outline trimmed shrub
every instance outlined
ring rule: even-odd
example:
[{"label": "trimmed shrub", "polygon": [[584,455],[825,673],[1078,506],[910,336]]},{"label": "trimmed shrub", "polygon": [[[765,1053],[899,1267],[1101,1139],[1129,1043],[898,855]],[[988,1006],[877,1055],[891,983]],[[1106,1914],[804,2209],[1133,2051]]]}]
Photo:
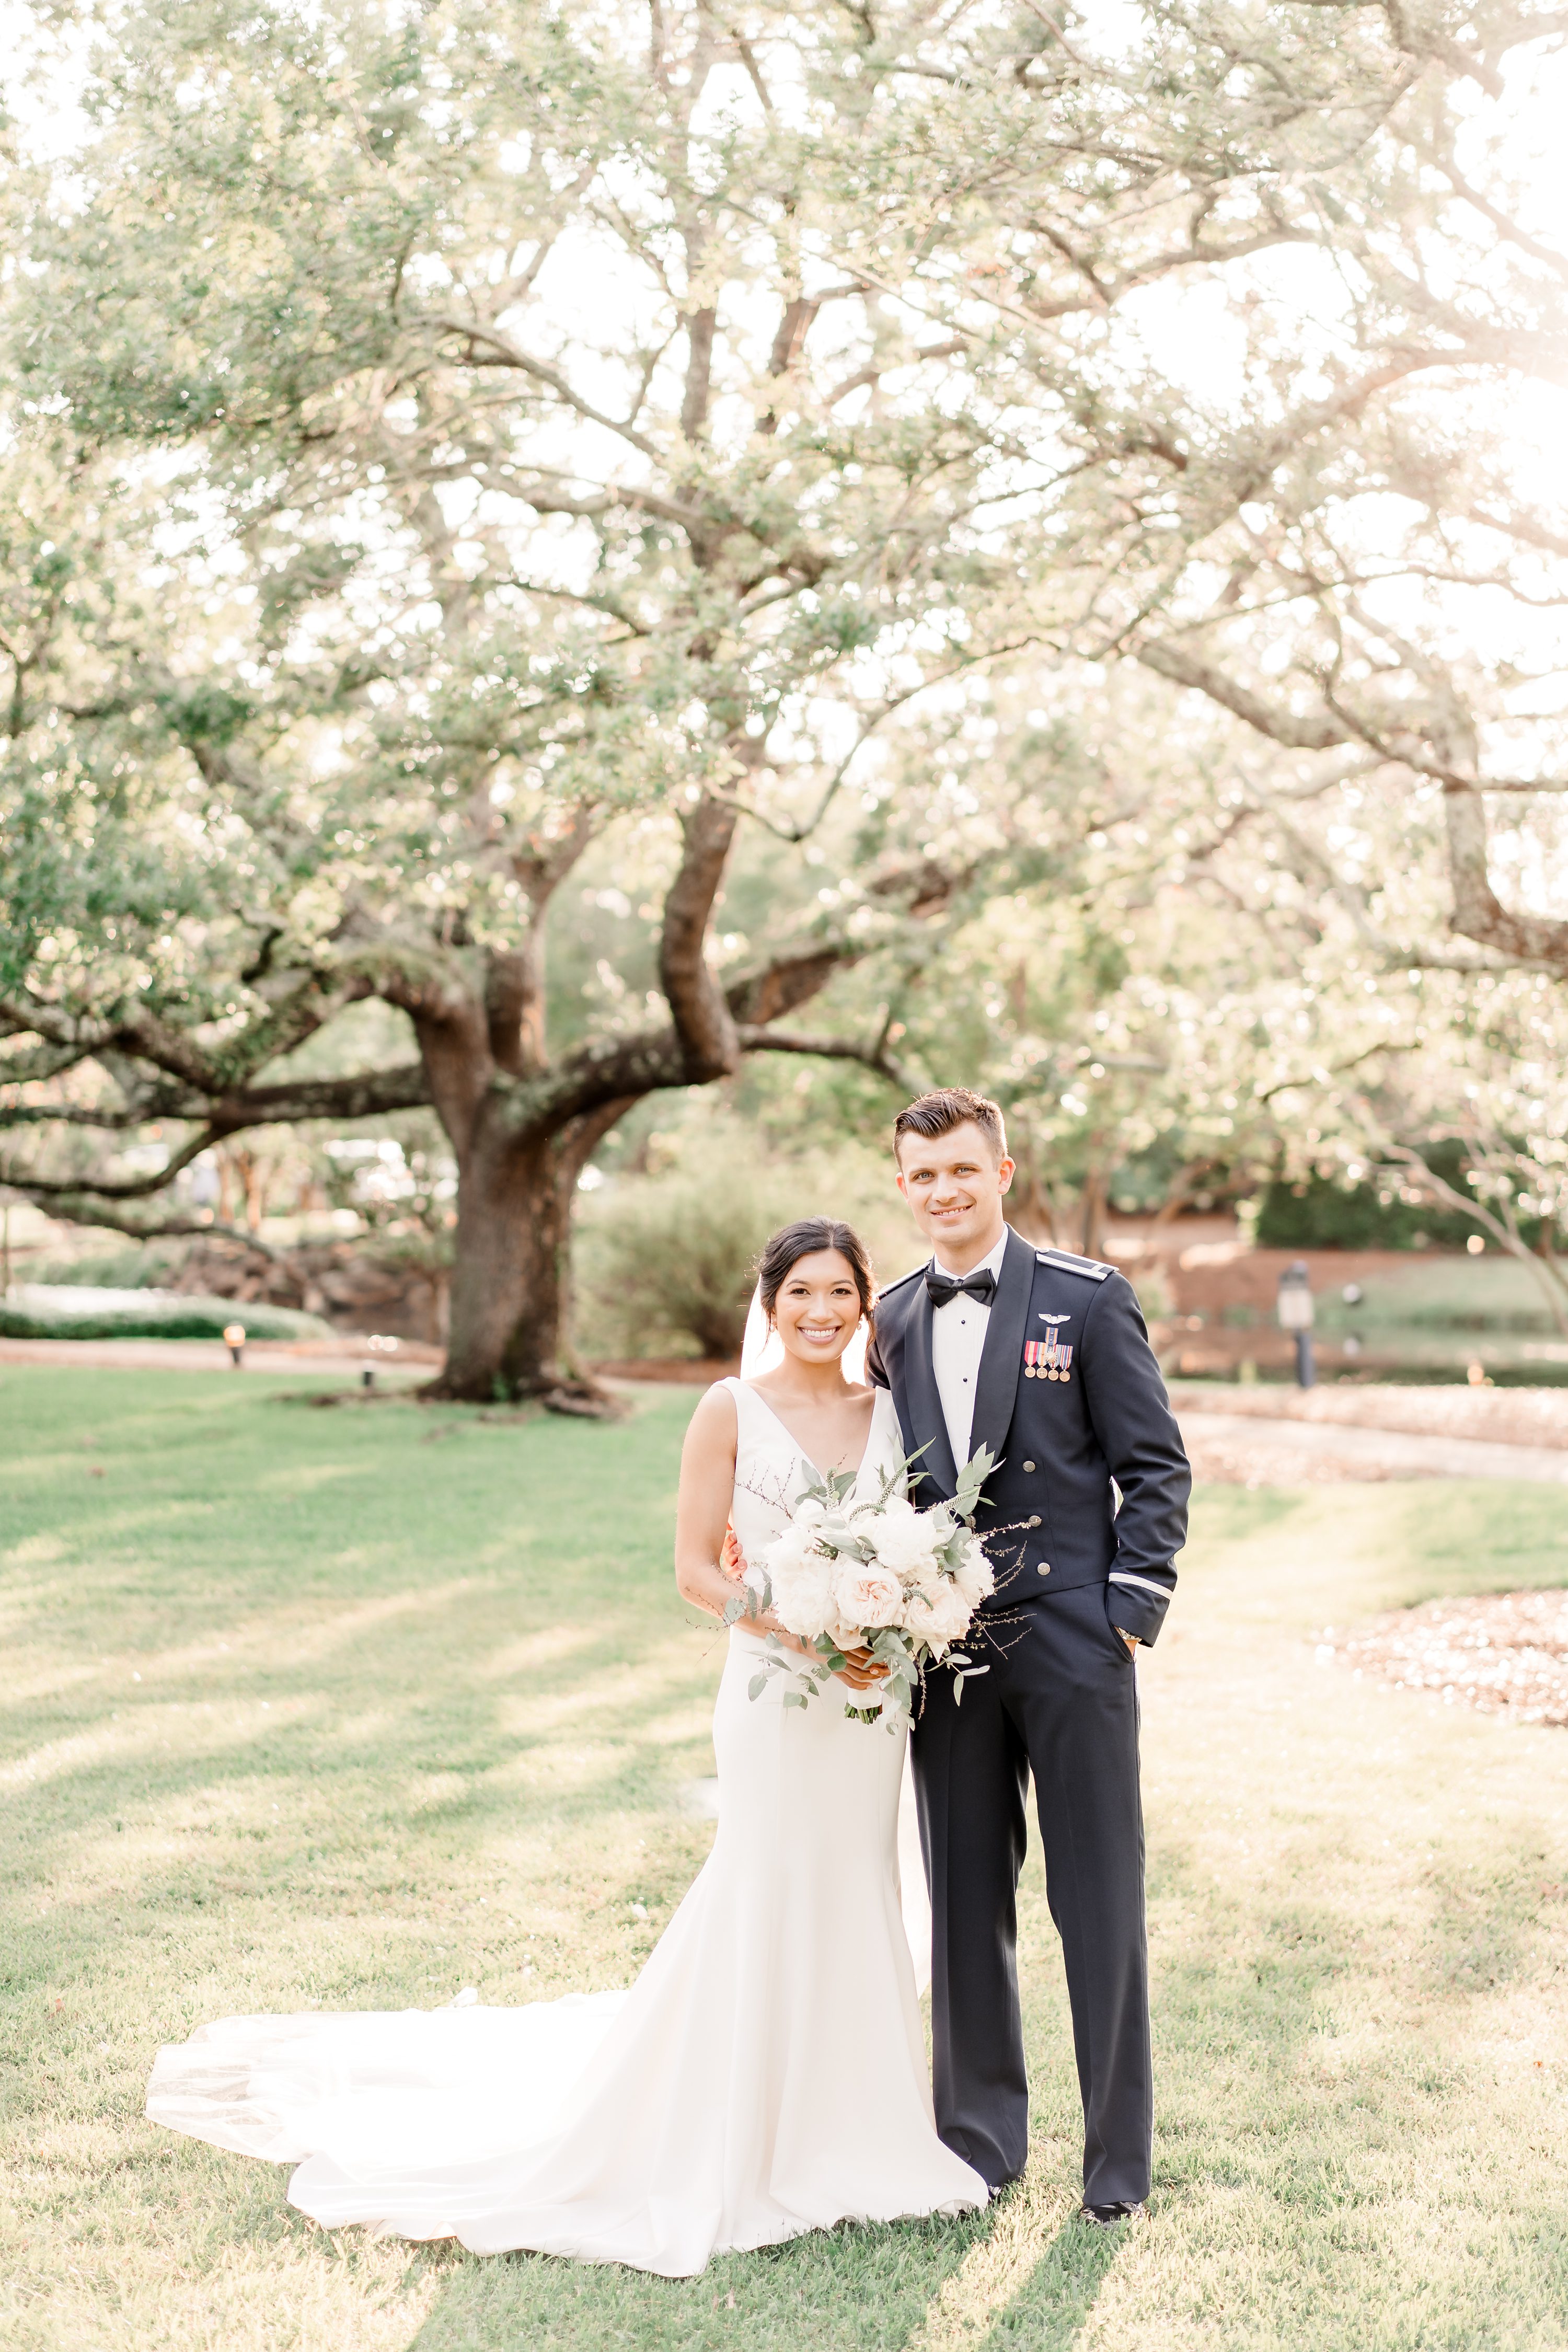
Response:
[{"label": "trimmed shrub", "polygon": [[330,1339],[331,1327],[316,1316],[252,1302],[237,1306],[233,1300],[155,1292],[132,1293],[51,1285],[24,1286],[0,1306],[0,1337],[23,1339],[86,1339],[136,1338],[179,1339],[220,1339],[226,1326],[239,1320],[252,1339]]},{"label": "trimmed shrub", "polygon": [[754,1281],[754,1261],[768,1234],[793,1216],[812,1213],[794,1205],[799,1192],[785,1177],[726,1174],[721,1185],[678,1171],[659,1177],[625,1180],[605,1187],[581,1216],[578,1232],[576,1328],[579,1345],[591,1356],[634,1359],[688,1355],[718,1360],[738,1357]]},{"label": "trimmed shrub", "polygon": [[[1477,1225],[1464,1215],[1429,1202],[1405,1202],[1398,1194],[1412,1182],[1401,1175],[1375,1174],[1355,1184],[1316,1171],[1300,1181],[1274,1180],[1262,1193],[1254,1236],[1258,1246],[1298,1249],[1332,1247],[1394,1250],[1426,1248],[1463,1249]],[[1434,1171],[1457,1189],[1464,1192],[1469,1165],[1461,1144],[1450,1141],[1432,1147],[1427,1156]],[[1530,1246],[1539,1244],[1541,1219],[1522,1215],[1520,1231]]]}]

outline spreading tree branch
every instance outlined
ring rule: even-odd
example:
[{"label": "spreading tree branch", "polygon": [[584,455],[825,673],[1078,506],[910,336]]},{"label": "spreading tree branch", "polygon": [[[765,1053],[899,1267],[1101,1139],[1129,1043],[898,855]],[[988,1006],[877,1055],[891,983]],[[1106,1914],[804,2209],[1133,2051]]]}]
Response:
[{"label": "spreading tree branch", "polygon": [[0,1163],[0,1184],[24,1192],[41,1203],[58,1198],[91,1196],[108,1202],[145,1198],[165,1188],[172,1180],[218,1139],[210,1127],[201,1131],[173,1155],[164,1168],[142,1179],[93,1181],[76,1177],[68,1181],[51,1180]]},{"label": "spreading tree branch", "polygon": [[681,862],[666,897],[659,959],[660,980],[679,1043],[685,1084],[701,1084],[733,1072],[739,1057],[733,1016],[707,961],[705,946],[708,925],[736,828],[738,812],[704,792],[681,815],[683,851]]},{"label": "spreading tree branch", "polygon": [[1555,1326],[1562,1335],[1568,1338],[1568,1304],[1556,1266],[1528,1247],[1513,1222],[1498,1216],[1473,1195],[1457,1189],[1435,1171],[1421,1153],[1409,1145],[1391,1144],[1384,1147],[1390,1160],[1413,1172],[1435,1202],[1465,1216],[1489,1234],[1510,1255],[1528,1267],[1544,1293]]},{"label": "spreading tree branch", "polygon": [[868,1043],[845,1038],[780,1032],[769,1027],[741,1026],[738,1034],[743,1053],[775,1052],[805,1056],[856,1061],[909,1095],[921,1091],[921,1081],[888,1050],[886,1026],[879,1036]]},{"label": "spreading tree branch", "polygon": [[[1487,780],[1464,774],[1442,760],[1424,758],[1418,747],[1382,743],[1373,728],[1355,722],[1332,704],[1322,712],[1303,714],[1269,702],[1233,677],[1165,642],[1140,646],[1135,656],[1141,664],[1183,687],[1200,691],[1268,740],[1289,749],[1321,751],[1345,745],[1369,746],[1385,759],[1442,782],[1453,930],[1512,963],[1568,975],[1568,921],[1521,913],[1504,907],[1491,886],[1485,799]],[[1361,929],[1368,919],[1315,851],[1318,866],[1332,880]],[[1410,961],[1404,950],[1389,947],[1390,955]]]},{"label": "spreading tree branch", "polygon": [[1179,686],[1198,691],[1241,719],[1261,735],[1286,748],[1321,751],[1360,740],[1342,720],[1330,713],[1297,713],[1268,702],[1226,673],[1166,642],[1153,641],[1138,646],[1135,656],[1140,664]]},{"label": "spreading tree branch", "polygon": [[[271,1262],[279,1253],[254,1234],[222,1223],[185,1214],[153,1220],[109,1206],[94,1195],[52,1195],[47,1202],[47,1215],[58,1221],[117,1232],[141,1242],[180,1237],[218,1238],[238,1244]],[[10,1188],[29,1198],[30,1186],[10,1180]]]}]

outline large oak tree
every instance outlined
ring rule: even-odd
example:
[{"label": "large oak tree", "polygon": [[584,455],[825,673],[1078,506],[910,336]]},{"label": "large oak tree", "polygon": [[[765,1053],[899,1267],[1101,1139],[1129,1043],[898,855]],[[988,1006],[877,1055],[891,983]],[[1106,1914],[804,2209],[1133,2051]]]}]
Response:
[{"label": "large oak tree", "polygon": [[[78,154],[16,174],[5,333],[13,383],[0,648],[8,665],[6,907],[0,1009],[11,1122],[43,1138],[0,1173],[67,1213],[169,1229],[153,1198],[209,1140],[257,1124],[435,1108],[460,1170],[448,1392],[546,1391],[561,1378],[561,1305],[573,1187],[597,1138],[649,1090],[714,1081],[755,1051],[844,1055],[898,1077],[888,1015],[851,1034],[790,1024],[847,968],[898,948],[974,877],[927,840],[921,795],[906,792],[973,679],[1011,661],[1136,661],[1303,757],[1426,779],[1449,800],[1456,921],[1495,951],[1557,954],[1561,941],[1504,911],[1487,870],[1479,682],[1375,603],[1380,580],[1475,564],[1453,541],[1461,498],[1501,577],[1530,534],[1436,424],[1424,391],[1556,365],[1552,261],[1460,172],[1455,94],[1486,90],[1532,26],[1510,11],[1161,4],[1100,31],[1036,0],[976,6],[290,7],[200,4],[80,17],[89,126]],[[589,848],[649,824],[668,834],[655,997],[548,1033],[551,905]],[[1153,362],[1149,301],[1186,284],[1217,290],[1237,356],[1222,389]],[[368,995],[406,1015],[413,1044],[402,1066],[301,1076],[290,1060]],[[742,830],[776,857],[775,922],[731,951],[714,924]],[[801,848],[859,803],[879,845],[828,904],[804,886]],[[1267,273],[1296,256],[1350,293],[1301,340]],[[155,1120],[189,1123],[167,1168],[137,1177],[102,1148]],[[1361,519],[1393,497],[1404,520],[1394,555]]]}]

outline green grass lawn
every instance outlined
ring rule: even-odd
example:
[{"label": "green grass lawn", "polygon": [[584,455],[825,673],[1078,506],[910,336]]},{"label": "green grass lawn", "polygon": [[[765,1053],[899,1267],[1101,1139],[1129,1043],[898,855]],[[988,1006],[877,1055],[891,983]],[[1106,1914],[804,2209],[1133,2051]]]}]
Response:
[{"label": "green grass lawn", "polygon": [[5,2271],[0,2332],[20,2352],[165,2347],[331,2352],[831,2347],[836,2351],[1209,2352],[1209,2347],[1541,2347],[1568,2346],[1568,2221],[1564,2210],[1568,1738],[1366,1684],[1313,1659],[1318,1630],[1434,1593],[1568,1581],[1568,1528],[1555,1490],[1439,1483],[1203,1496],[1170,1632],[1143,1664],[1159,2124],[1150,2222],[1106,2240],[1074,2224],[1079,2121],[1058,1955],[1031,1855],[1022,1956],[1037,2096],[1034,2158],[1021,2189],[975,2221],[816,2236],[680,2283],[319,2231],[284,2205],[285,2172],[173,2138],[142,2118],[155,2046],[227,2011],[438,2003],[468,1983],[497,2002],[626,1982],[702,1859],[711,1831],[681,1807],[683,1784],[713,1769],[707,1727],[719,1643],[683,1622],[668,1570],[678,1443],[691,1395],[652,1395],[627,1425],[489,1420],[395,1402],[322,1412],[281,1399],[299,1379],[0,1368],[0,1557],[5,1562]]}]

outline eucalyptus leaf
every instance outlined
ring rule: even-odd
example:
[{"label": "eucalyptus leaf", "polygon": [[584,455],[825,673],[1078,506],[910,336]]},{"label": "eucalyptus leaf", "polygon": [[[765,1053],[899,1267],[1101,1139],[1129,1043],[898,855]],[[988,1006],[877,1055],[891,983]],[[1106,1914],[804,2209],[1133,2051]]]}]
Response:
[{"label": "eucalyptus leaf", "polygon": [[986,1479],[997,1465],[999,1458],[983,1445],[970,1458],[960,1473],[952,1507],[963,1520],[972,1520],[978,1504],[981,1490]]}]

